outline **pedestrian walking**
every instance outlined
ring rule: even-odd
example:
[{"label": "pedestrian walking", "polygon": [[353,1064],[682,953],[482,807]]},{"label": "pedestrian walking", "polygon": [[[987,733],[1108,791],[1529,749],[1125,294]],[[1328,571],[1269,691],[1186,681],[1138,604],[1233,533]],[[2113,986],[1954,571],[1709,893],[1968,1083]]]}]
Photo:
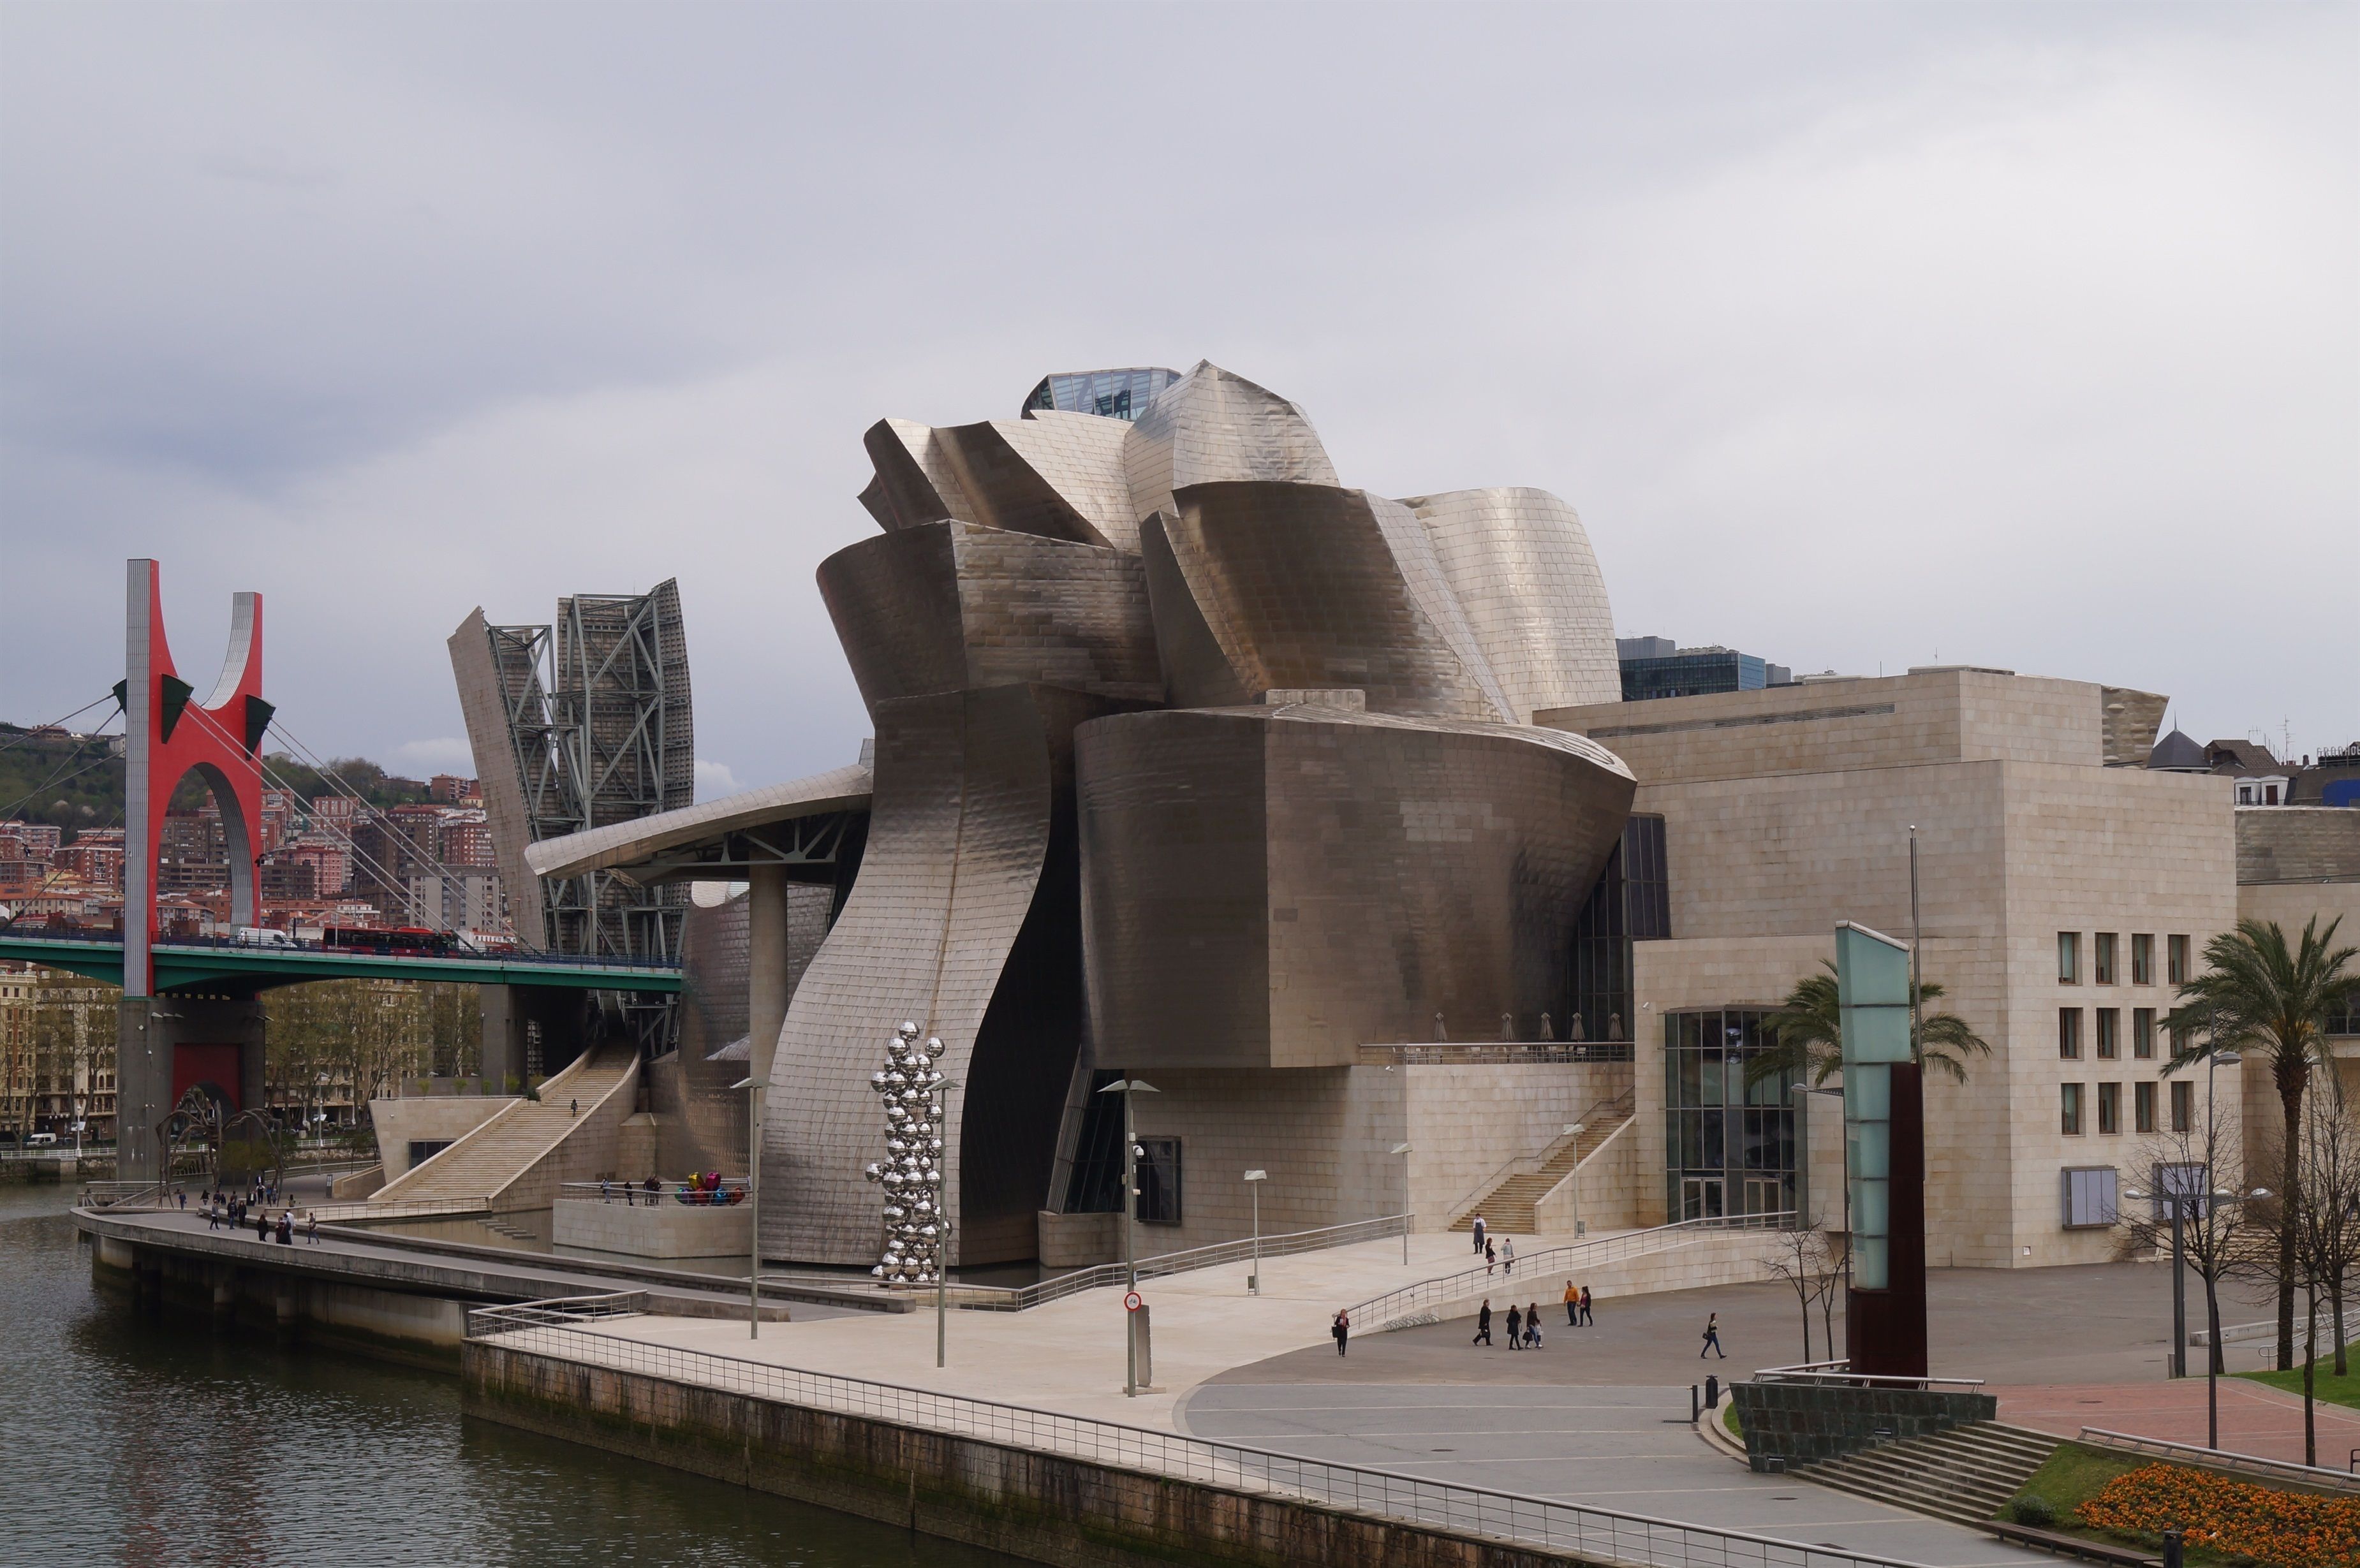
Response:
[{"label": "pedestrian walking", "polygon": [[185,1190],[180,1190],[178,1193],[178,1205],[180,1211],[185,1212],[188,1206],[189,1199]]},{"label": "pedestrian walking", "polygon": [[1592,1294],[1590,1287],[1584,1286],[1580,1293],[1580,1319],[1582,1326],[1590,1326],[1592,1323]]},{"label": "pedestrian walking", "polygon": [[1497,1265],[1497,1250],[1495,1246],[1487,1242],[1481,1250],[1486,1261],[1486,1270],[1487,1278],[1491,1276]]},{"label": "pedestrian walking", "polygon": [[1539,1349],[1544,1345],[1537,1301],[1528,1303],[1525,1320],[1525,1342],[1528,1348]]},{"label": "pedestrian walking", "polygon": [[1568,1327],[1579,1326],[1579,1315],[1581,1291],[1568,1279],[1563,1299],[1568,1319]]},{"label": "pedestrian walking", "polygon": [[1479,1312],[1477,1331],[1470,1344],[1492,1345],[1491,1331],[1492,1309],[1487,1297],[1482,1302]]},{"label": "pedestrian walking", "polygon": [[1502,1270],[1503,1276],[1512,1276],[1515,1257],[1513,1240],[1513,1236],[1502,1238],[1501,1256],[1503,1267]]},{"label": "pedestrian walking", "polygon": [[578,1116],[578,1098],[569,1101],[569,1116]]},{"label": "pedestrian walking", "polygon": [[1708,1350],[1725,1359],[1727,1356],[1721,1344],[1718,1327],[1718,1313],[1709,1313],[1709,1321],[1702,1336],[1703,1345],[1699,1352],[1699,1358],[1703,1358]]},{"label": "pedestrian walking", "polygon": [[293,1218],[291,1210],[286,1210],[281,1213],[277,1228],[278,1242],[281,1245],[291,1245],[293,1237]]},{"label": "pedestrian walking", "polygon": [[305,1217],[307,1241],[311,1244],[316,1246],[319,1240],[318,1228],[318,1222],[315,1211],[307,1210]]},{"label": "pedestrian walking", "polygon": [[599,1182],[600,1199],[603,1203],[611,1202],[611,1185],[608,1179],[602,1176]]},{"label": "pedestrian walking", "polygon": [[1472,1220],[1472,1250],[1479,1255],[1485,1253],[1486,1244],[1487,1224],[1482,1214],[1479,1211]]},{"label": "pedestrian walking", "polygon": [[217,1206],[208,1203],[205,1209],[209,1230],[215,1231],[219,1229],[220,1214]]},{"label": "pedestrian walking", "polygon": [[268,1243],[269,1239],[270,1223],[267,1211],[257,1210],[255,1214],[255,1222],[257,1238],[261,1242]]},{"label": "pedestrian walking", "polygon": [[1524,1315],[1520,1308],[1512,1302],[1506,1315],[1506,1330],[1511,1349],[1522,1350],[1522,1330]]},{"label": "pedestrian walking", "polygon": [[1331,1325],[1331,1334],[1337,1345],[1339,1357],[1346,1356],[1349,1329],[1348,1311],[1338,1310]]}]

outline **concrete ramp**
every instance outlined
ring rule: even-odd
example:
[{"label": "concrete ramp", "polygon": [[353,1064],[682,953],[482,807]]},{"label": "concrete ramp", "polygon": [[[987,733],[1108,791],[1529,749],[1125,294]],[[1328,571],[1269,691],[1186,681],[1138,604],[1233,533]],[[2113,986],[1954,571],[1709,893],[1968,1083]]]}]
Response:
[{"label": "concrete ramp", "polygon": [[562,1182],[617,1171],[621,1127],[635,1108],[639,1060],[635,1044],[609,1041],[595,1048],[539,1086],[540,1099],[519,1099],[486,1123],[371,1195],[374,1203],[442,1201],[480,1203],[493,1212],[551,1208]]}]

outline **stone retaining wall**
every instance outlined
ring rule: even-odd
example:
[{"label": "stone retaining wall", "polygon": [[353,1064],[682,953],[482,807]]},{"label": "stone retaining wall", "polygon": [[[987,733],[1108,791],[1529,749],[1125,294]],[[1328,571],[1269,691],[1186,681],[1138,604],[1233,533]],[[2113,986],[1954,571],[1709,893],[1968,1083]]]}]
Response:
[{"label": "stone retaining wall", "polygon": [[470,1341],[463,1353],[463,1403],[467,1414],[1065,1568],[1136,1568],[1207,1560],[1290,1568],[1541,1568],[1598,1560],[1473,1538],[1305,1502],[1142,1474],[1098,1463],[857,1416],[794,1406]]},{"label": "stone retaining wall", "polygon": [[1731,1384],[1729,1392],[1739,1411],[1751,1469],[1767,1471],[1769,1459],[1782,1459],[1787,1467],[1837,1458],[1886,1443],[1930,1434],[1996,1418],[1996,1398],[1983,1393],[1796,1383],[1746,1381]]}]

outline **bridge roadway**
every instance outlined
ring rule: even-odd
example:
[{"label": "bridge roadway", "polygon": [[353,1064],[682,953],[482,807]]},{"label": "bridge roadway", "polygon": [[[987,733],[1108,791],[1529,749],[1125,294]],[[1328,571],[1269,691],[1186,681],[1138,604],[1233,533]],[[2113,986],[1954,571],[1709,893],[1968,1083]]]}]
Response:
[{"label": "bridge roadway", "polygon": [[[224,985],[249,992],[317,980],[359,977],[676,994],[682,987],[681,970],[672,964],[535,953],[454,953],[432,956],[395,955],[343,949],[284,948],[227,942],[159,942],[153,948],[154,992],[160,996],[194,987]],[[120,985],[124,970],[120,938],[0,932],[0,958],[28,962]]]}]

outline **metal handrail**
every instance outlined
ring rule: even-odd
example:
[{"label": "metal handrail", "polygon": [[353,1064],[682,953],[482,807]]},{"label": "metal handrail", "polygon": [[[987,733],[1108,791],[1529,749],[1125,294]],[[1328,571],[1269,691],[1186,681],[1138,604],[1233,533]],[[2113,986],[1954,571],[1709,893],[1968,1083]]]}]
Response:
[{"label": "metal handrail", "polygon": [[1841,1360],[1756,1369],[1753,1380],[1830,1386],[1889,1387],[1920,1388],[1938,1385],[1982,1388],[1985,1379],[1924,1376],[1862,1374],[1850,1371],[1848,1360]]},{"label": "metal handrail", "polygon": [[[593,968],[674,971],[681,969],[681,961],[593,954],[573,954],[514,948],[493,950],[453,947],[440,955],[457,959]],[[320,954],[350,953],[369,956],[409,955],[410,949],[396,954],[388,945],[328,947],[317,942],[296,941],[287,944],[261,943],[218,936],[177,936],[152,944],[156,950],[179,949],[226,950],[256,953],[289,953]],[[120,931],[29,929],[20,931],[13,927],[0,929],[0,934],[49,942],[71,942],[120,947],[124,940]]]},{"label": "metal handrail", "polygon": [[2325,1467],[2140,1436],[2086,1426],[2081,1429],[2081,1440],[2093,1446],[2145,1454],[2184,1463],[2237,1469],[2288,1478],[2341,1492],[2360,1492],[2360,1478]]},{"label": "metal handrail", "polygon": [[1577,1553],[1596,1562],[1666,1564],[1667,1568],[1921,1568],[1904,1560],[1673,1521],[1634,1513],[1320,1461],[1166,1432],[628,1339],[573,1326],[582,1313],[545,1302],[471,1310],[465,1337],[478,1344],[519,1341],[509,1348],[805,1408],[855,1414],[914,1428],[952,1432],[1012,1447],[1061,1454],[1146,1474],[1305,1498],[1327,1506]]},{"label": "metal handrail", "polygon": [[1626,1041],[1553,1042],[1471,1041],[1377,1045],[1361,1044],[1355,1052],[1360,1065],[1420,1065],[1623,1062],[1634,1061],[1634,1045]]},{"label": "metal handrail", "polygon": [[[1256,1255],[1256,1242],[1251,1238],[1163,1254],[1137,1260],[1135,1265],[1106,1264],[1076,1270],[1029,1286],[1003,1288],[967,1287],[970,1298],[961,1304],[976,1310],[1024,1311],[1087,1290],[1127,1283],[1134,1268],[1139,1279],[1155,1278],[1250,1260]],[[1365,1221],[1261,1237],[1258,1253],[1264,1259],[1400,1236],[1410,1226],[1412,1215],[1395,1214]]]},{"label": "metal handrail", "polygon": [[[1533,1279],[1565,1269],[1576,1271],[1655,1251],[1709,1231],[1785,1229],[1798,1216],[1792,1210],[1770,1214],[1688,1220],[1559,1247],[1514,1259]],[[1419,1282],[1384,1293],[1348,1309],[1354,1323],[1364,1324],[1362,1332],[1379,1332],[1437,1321],[1436,1309],[1500,1286],[1502,1276],[1490,1267],[1469,1269]]]},{"label": "metal handrail", "polygon": [[[643,1206],[651,1196],[678,1202],[680,1193],[715,1192],[716,1189],[697,1187],[682,1181],[661,1181],[651,1190],[645,1181],[566,1181],[560,1184],[559,1196],[562,1201],[618,1202]],[[723,1178],[717,1192],[723,1195],[723,1206],[742,1202],[749,1185],[745,1178]]]}]

